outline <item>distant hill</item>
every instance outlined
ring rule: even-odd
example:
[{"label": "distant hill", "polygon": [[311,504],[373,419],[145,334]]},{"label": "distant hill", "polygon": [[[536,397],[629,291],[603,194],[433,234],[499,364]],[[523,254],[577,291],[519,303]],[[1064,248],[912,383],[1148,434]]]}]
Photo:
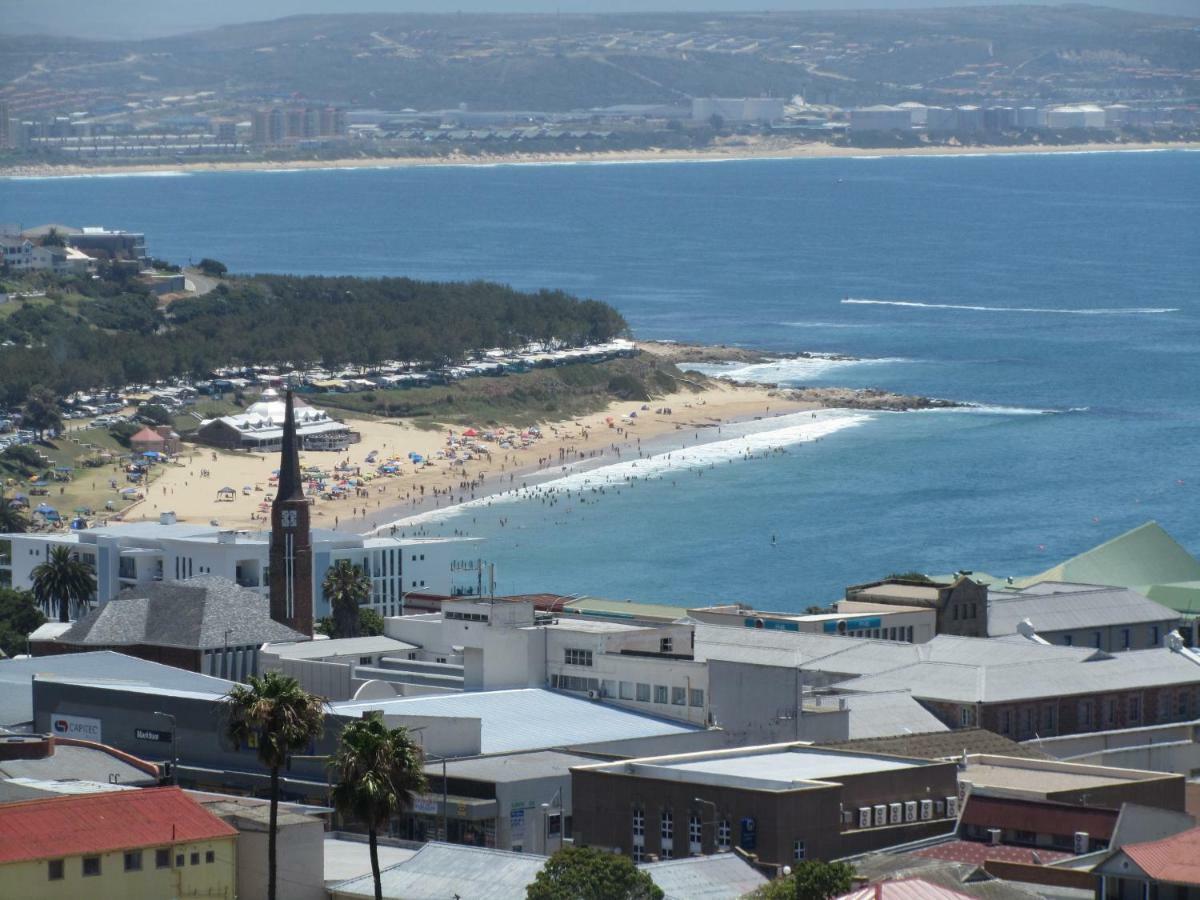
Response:
[{"label": "distant hill", "polygon": [[437,109],[466,104],[475,109],[565,110],[620,104],[673,103],[708,95],[803,95],[812,102],[848,105],[909,99],[952,102],[1010,96],[1057,100],[1200,96],[1200,21],[1088,6],[997,6],[948,9],[741,14],[547,15],[317,15],[230,26],[174,37],[124,43],[0,35],[0,97],[12,100],[14,109],[82,108],[89,97],[118,108],[124,100],[211,92],[224,103],[246,107],[290,98],[358,107]]}]

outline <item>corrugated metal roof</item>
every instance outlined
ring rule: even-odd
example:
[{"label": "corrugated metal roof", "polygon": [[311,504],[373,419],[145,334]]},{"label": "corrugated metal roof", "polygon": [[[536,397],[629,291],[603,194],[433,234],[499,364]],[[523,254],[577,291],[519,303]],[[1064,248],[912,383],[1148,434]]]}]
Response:
[{"label": "corrugated metal roof", "polygon": [[963,893],[920,879],[906,879],[902,880],[882,882],[864,887],[840,896],[837,900],[953,900],[953,898],[966,898],[972,900],[971,895]]},{"label": "corrugated metal roof", "polygon": [[1021,621],[1028,618],[1036,630],[1041,633],[1111,626],[1169,622],[1178,618],[1173,611],[1128,588],[1064,584],[1059,586],[1052,582],[1042,582],[1019,593],[990,593],[988,600],[988,635],[995,636],[1016,634]]},{"label": "corrugated metal roof", "polygon": [[[546,861],[542,856],[451,844],[432,842],[423,846],[409,859],[381,871],[382,896],[388,900],[443,900],[457,896],[474,900],[525,900],[528,885],[532,883]],[[329,890],[336,900],[347,898],[374,898],[373,876],[367,875],[332,886]]]},{"label": "corrugated metal roof", "polygon": [[1200,886],[1200,828],[1194,828],[1171,837],[1151,842],[1127,845],[1122,848],[1123,852],[1148,875],[1155,880],[1177,884]]},{"label": "corrugated metal roof", "polygon": [[331,704],[336,712],[356,716],[366,709],[379,709],[390,715],[435,716],[478,718],[482,724],[482,754],[494,754],[684,733],[700,730],[695,726],[654,717],[594,701],[586,700],[544,689],[515,689],[369,701],[354,701]]},{"label": "corrugated metal roof", "polygon": [[0,727],[32,721],[32,680],[35,675],[98,685],[143,685],[156,689],[183,690],[223,696],[233,686],[232,682],[136,658],[112,651],[94,651],[14,660],[0,660]]},{"label": "corrugated metal roof", "polygon": [[849,720],[849,736],[851,740],[884,737],[895,735],[946,732],[950,730],[906,691],[889,693],[845,695],[839,697],[850,711]]},{"label": "corrugated metal roof", "polygon": [[410,644],[384,635],[322,640],[308,640],[291,643],[273,643],[264,649],[283,658],[294,659],[319,659],[337,656],[397,652],[404,652],[416,649],[416,645]]},{"label": "corrugated metal roof", "polygon": [[234,836],[237,830],[214,816],[175,786],[17,802],[0,806],[0,863],[6,863],[109,852]]},{"label": "corrugated metal roof", "polygon": [[1019,580],[1016,584],[1023,586],[1043,581],[1055,581],[1135,587],[1145,585],[1200,581],[1200,563],[1155,522],[1148,522],[1136,528],[1069,559],[1033,577]]},{"label": "corrugated metal roof", "polygon": [[648,864],[640,866],[664,893],[664,900],[736,900],[766,884],[767,879],[742,858],[731,852],[712,855],[691,857]]}]

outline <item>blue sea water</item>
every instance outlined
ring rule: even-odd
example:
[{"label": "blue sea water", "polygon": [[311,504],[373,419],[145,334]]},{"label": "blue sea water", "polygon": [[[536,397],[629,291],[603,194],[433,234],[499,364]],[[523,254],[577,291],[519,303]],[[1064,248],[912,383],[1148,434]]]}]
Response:
[{"label": "blue sea water", "polygon": [[522,288],[559,287],[612,302],[641,337],[847,354],[870,360],[857,364],[799,361],[739,375],[793,383],[874,386],[977,402],[982,411],[884,414],[764,459],[741,460],[639,482],[596,503],[514,503],[472,510],[426,526],[432,533],[462,530],[484,537],[500,591],[546,590],[687,603],[739,598],[767,607],[797,609],[838,596],[844,585],[903,569],[1030,574],[1148,519],[1156,519],[1193,550],[1200,550],[1200,286],[1200,155],[1185,152],[427,168],[0,180],[0,222],[102,224],[145,231],[153,254],[177,260],[213,256],[236,270],[502,280]]}]

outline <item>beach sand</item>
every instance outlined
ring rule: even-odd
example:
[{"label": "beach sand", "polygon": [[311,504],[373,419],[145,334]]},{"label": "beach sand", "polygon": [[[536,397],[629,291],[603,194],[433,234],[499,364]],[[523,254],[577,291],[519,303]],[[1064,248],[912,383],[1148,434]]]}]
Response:
[{"label": "beach sand", "polygon": [[[702,390],[678,392],[657,397],[647,403],[616,401],[600,412],[563,421],[538,423],[543,436],[527,449],[512,451],[493,450],[491,460],[477,459],[460,466],[433,457],[445,446],[447,430],[421,429],[400,420],[368,420],[345,418],[363,437],[345,453],[304,452],[300,463],[329,472],[343,460],[367,473],[376,469],[364,461],[371,451],[378,451],[380,461],[414,452],[432,460],[434,465],[419,467],[404,461],[401,475],[378,477],[363,488],[366,496],[349,492],[344,499],[315,499],[312,521],[314,526],[364,533],[406,516],[519,487],[526,481],[556,476],[564,466],[582,461],[618,460],[618,451],[638,453],[639,441],[650,442],[678,432],[694,433],[726,423],[818,408],[820,404],[789,401],[762,387],[713,382]],[[268,526],[270,512],[264,507],[273,491],[268,479],[279,464],[278,456],[192,447],[181,456],[179,463],[162,467],[145,500],[124,512],[121,521],[157,521],[161,513],[171,510],[180,522],[203,524],[215,521],[225,528],[257,530]],[[218,490],[229,486],[236,492],[231,500],[218,499]],[[510,423],[517,428],[535,423]],[[633,411],[637,418],[624,419]]]},{"label": "beach sand", "polygon": [[184,162],[111,165],[19,165],[0,168],[0,177],[73,177],[93,175],[276,171],[318,169],[399,168],[417,166],[488,165],[663,162],[670,161],[714,161],[744,159],[835,158],[859,158],[909,156],[944,156],[1178,150],[1199,150],[1200,144],[1192,142],[1096,143],[1062,145],[978,146],[939,145],[889,148],[863,148],[835,146],[822,142],[801,142],[768,138],[720,145],[700,150],[672,150],[655,148],[592,153],[516,153],[471,155],[456,153],[440,157],[367,157],[327,160]]}]

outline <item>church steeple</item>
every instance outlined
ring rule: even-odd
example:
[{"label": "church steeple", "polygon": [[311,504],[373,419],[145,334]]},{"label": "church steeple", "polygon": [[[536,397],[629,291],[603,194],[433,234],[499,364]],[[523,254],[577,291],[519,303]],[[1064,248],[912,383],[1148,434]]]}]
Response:
[{"label": "church steeple", "polygon": [[296,429],[292,390],[288,390],[276,495],[272,504],[272,525],[269,558],[270,617],[312,637],[314,624],[312,552],[308,503],[304,496],[299,457],[300,442]]}]

